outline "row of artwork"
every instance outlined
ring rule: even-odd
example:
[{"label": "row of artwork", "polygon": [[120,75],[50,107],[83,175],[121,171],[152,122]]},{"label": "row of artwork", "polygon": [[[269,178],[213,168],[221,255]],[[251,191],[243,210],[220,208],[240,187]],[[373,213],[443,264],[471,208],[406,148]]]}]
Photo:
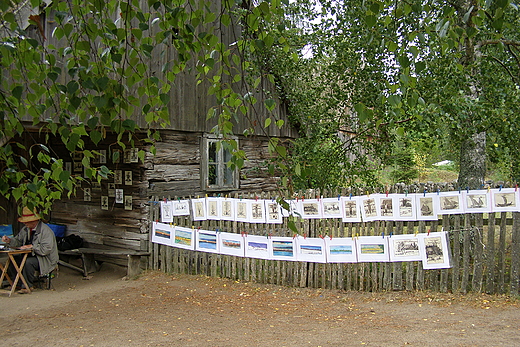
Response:
[{"label": "row of artwork", "polygon": [[198,251],[259,259],[297,261],[321,263],[347,263],[421,261],[424,269],[430,269],[449,268],[451,259],[447,232],[422,233],[413,235],[375,236],[365,236],[350,238],[309,238],[298,235],[294,237],[282,237],[239,234],[182,227],[162,223],[154,222],[153,227],[152,242],[174,247]]},{"label": "row of artwork", "polygon": [[172,223],[174,216],[191,215],[194,221],[209,220],[230,220],[239,222],[260,223],[282,223],[282,218],[291,215],[300,217],[304,219],[341,218],[344,222],[354,222],[384,220],[401,220],[405,221],[428,220],[437,220],[439,215],[471,213],[484,213],[514,211],[520,211],[519,197],[520,193],[516,188],[505,188],[501,189],[453,191],[445,192],[406,194],[374,194],[370,195],[314,199],[304,199],[286,200],[290,209],[283,208],[276,200],[246,199],[238,199],[219,197],[210,197],[187,200],[161,201],[161,222],[166,223]]}]

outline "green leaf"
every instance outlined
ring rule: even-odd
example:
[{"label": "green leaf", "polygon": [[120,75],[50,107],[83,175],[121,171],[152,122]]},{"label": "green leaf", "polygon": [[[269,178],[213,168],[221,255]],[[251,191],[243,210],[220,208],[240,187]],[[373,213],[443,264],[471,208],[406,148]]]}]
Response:
[{"label": "green leaf", "polygon": [[12,89],[12,94],[19,102],[21,99],[21,98],[23,91],[23,87],[21,86],[17,86]]}]

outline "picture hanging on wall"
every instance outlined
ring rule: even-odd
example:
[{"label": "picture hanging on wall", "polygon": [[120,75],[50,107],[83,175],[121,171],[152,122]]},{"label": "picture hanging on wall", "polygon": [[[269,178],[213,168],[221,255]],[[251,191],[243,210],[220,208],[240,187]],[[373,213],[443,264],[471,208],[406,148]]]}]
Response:
[{"label": "picture hanging on wall", "polygon": [[99,149],[99,156],[98,158],[99,164],[106,164],[107,162],[107,151],[105,149],[101,149],[100,151]]},{"label": "picture hanging on wall", "polygon": [[492,210],[491,196],[492,196],[490,192],[486,190],[465,190],[462,191],[464,210],[469,213],[490,213]]},{"label": "picture hanging on wall", "polygon": [[245,251],[245,237],[241,234],[223,232],[219,234],[220,252],[222,254],[236,256],[244,257]]},{"label": "picture hanging on wall", "polygon": [[173,221],[172,205],[171,201],[160,201],[161,221],[163,223],[172,223]]},{"label": "picture hanging on wall", "polygon": [[193,218],[194,221],[199,221],[206,220],[206,199],[202,198],[197,198],[199,199],[193,199],[191,200],[192,204]]},{"label": "picture hanging on wall", "polygon": [[123,204],[124,200],[124,190],[122,189],[115,189],[115,203]]},{"label": "picture hanging on wall", "polygon": [[221,202],[221,218],[222,220],[226,220],[233,221],[235,217],[234,208],[235,204],[233,199],[228,198],[224,198]]},{"label": "picture hanging on wall", "polygon": [[123,184],[123,174],[122,170],[114,170],[114,183],[117,184]]},{"label": "picture hanging on wall", "polygon": [[220,210],[221,206],[220,202],[220,198],[216,197],[210,197],[206,198],[206,210],[207,208],[206,215],[208,220],[220,220],[221,218],[221,214]]},{"label": "picture hanging on wall", "polygon": [[282,215],[282,209],[278,202],[273,199],[274,200],[264,200],[265,205],[266,217],[266,223],[271,224],[280,224],[283,222]]},{"label": "picture hanging on wall", "polygon": [[361,204],[362,220],[365,222],[378,220],[380,218],[379,207],[377,203],[376,204],[376,199],[375,195],[371,195],[369,196],[362,196],[361,199]]},{"label": "picture hanging on wall", "polygon": [[[288,200],[288,199],[284,201],[288,204],[284,208],[282,205],[282,217],[287,217],[291,216],[298,217],[302,218],[302,214],[300,200],[296,199],[295,201],[294,199]],[[286,209],[287,206],[290,209]]]},{"label": "picture hanging on wall", "polygon": [[172,238],[174,234],[174,228],[171,227],[167,224],[159,223],[155,222],[153,223],[152,236],[152,242],[170,246],[172,245]]},{"label": "picture hanging on wall", "polygon": [[422,258],[423,269],[434,269],[451,268],[451,255],[448,242],[447,233],[443,231],[441,232],[434,232],[427,234],[420,234],[418,235],[420,251]]},{"label": "picture hanging on wall", "polygon": [[264,200],[250,200],[249,203],[248,207],[249,209],[250,223],[264,223],[266,222],[265,211],[265,204]]},{"label": "picture hanging on wall", "polygon": [[419,241],[417,236],[412,234],[407,234],[405,235],[394,235],[388,238],[389,251],[390,257],[390,261],[394,262],[409,261],[421,261],[422,257],[420,253],[419,245]]},{"label": "picture hanging on wall", "polygon": [[70,173],[72,173],[72,162],[65,162],[65,170],[69,172]]},{"label": "picture hanging on wall", "polygon": [[132,210],[133,208],[133,199],[131,195],[125,195],[124,198],[124,209],[127,210]]},{"label": "picture hanging on wall", "polygon": [[342,207],[343,205],[341,201],[340,197],[336,198],[325,198],[321,199],[323,215],[323,218],[342,218],[343,214]]},{"label": "picture hanging on wall", "polygon": [[189,228],[181,227],[178,226],[174,228],[175,232],[174,235],[174,239],[172,243],[172,246],[179,248],[194,250],[194,243],[195,233],[193,228]]},{"label": "picture hanging on wall", "polygon": [[376,197],[376,201],[378,205],[380,213],[380,220],[396,220],[398,211],[398,195],[394,194],[377,194]]},{"label": "picture hanging on wall", "polygon": [[101,209],[104,210],[108,210],[109,208],[109,200],[108,196],[101,196]]},{"label": "picture hanging on wall", "polygon": [[351,197],[342,197],[341,199],[343,207],[343,212],[342,221],[346,223],[353,222],[351,223],[361,222],[360,202],[358,197],[349,196]]},{"label": "picture hanging on wall", "polygon": [[196,233],[196,237],[195,250],[198,251],[214,253],[219,253],[220,249],[218,240],[218,233],[214,231],[198,230]]},{"label": "picture hanging on wall", "polygon": [[449,214],[460,214],[464,212],[463,208],[462,197],[461,192],[457,191],[450,191],[446,192],[442,192],[438,193],[439,201],[439,207],[438,212],[440,215]]},{"label": "picture hanging on wall", "polygon": [[438,215],[437,211],[438,207],[438,197],[437,193],[426,193],[420,194],[420,193],[415,195],[416,197],[416,209],[417,213],[416,220],[438,220]]},{"label": "picture hanging on wall", "polygon": [[291,237],[271,237],[272,255],[271,259],[278,260],[295,261],[297,260],[296,255],[296,250],[295,239]]},{"label": "picture hanging on wall", "polygon": [[173,203],[173,215],[176,216],[185,216],[190,214],[189,204],[189,200],[174,200]]},{"label": "picture hanging on wall", "polygon": [[235,199],[235,220],[238,222],[249,222],[250,218],[249,214],[248,201],[247,199]]},{"label": "picture hanging on wall", "polygon": [[326,252],[327,262],[332,263],[353,263],[357,262],[356,242],[354,238],[332,238],[325,237],[324,239],[326,248]]},{"label": "picture hanging on wall", "polygon": [[321,202],[317,199],[301,199],[303,200],[299,200],[301,215],[302,213],[302,218],[307,219],[316,219],[323,218]]},{"label": "picture hanging on wall", "polygon": [[500,189],[495,189],[491,190],[492,192],[492,212],[518,211],[519,206],[519,202],[518,197],[519,197],[519,193],[516,188],[504,188]]},{"label": "picture hanging on wall", "polygon": [[358,262],[389,262],[389,255],[387,237],[379,236],[361,236],[356,238],[356,245],[358,258]]},{"label": "picture hanging on wall", "polygon": [[133,183],[132,171],[125,171],[125,175],[124,179],[125,185],[132,185]]},{"label": "picture hanging on wall", "polygon": [[416,203],[414,195],[403,194],[399,194],[398,199],[398,208],[396,220],[411,221],[415,221],[416,217]]},{"label": "picture hanging on wall", "polygon": [[247,235],[244,236],[245,242],[245,257],[251,258],[264,259],[270,259],[272,251],[272,246],[270,238],[266,236],[252,235]]},{"label": "picture hanging on wall", "polygon": [[91,201],[92,197],[91,190],[91,188],[83,188],[84,196],[84,201],[87,201],[85,202]]},{"label": "picture hanging on wall", "polygon": [[325,247],[325,243],[324,239],[320,238],[308,238],[298,235],[296,238],[296,261],[312,262],[321,263],[326,263],[327,260]]}]

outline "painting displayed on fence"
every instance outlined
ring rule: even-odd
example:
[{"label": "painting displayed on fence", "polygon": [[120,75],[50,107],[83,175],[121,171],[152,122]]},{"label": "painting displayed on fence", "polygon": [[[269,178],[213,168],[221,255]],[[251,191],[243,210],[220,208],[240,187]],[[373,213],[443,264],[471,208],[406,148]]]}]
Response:
[{"label": "painting displayed on fence", "polygon": [[169,246],[204,252],[214,253],[259,259],[295,261],[322,263],[346,263],[422,261],[424,269],[435,269],[451,267],[451,256],[446,232],[436,232],[427,234],[384,236],[365,236],[350,238],[309,238],[298,235],[294,237],[283,237],[239,234],[182,227],[161,223],[153,222],[152,242]]}]

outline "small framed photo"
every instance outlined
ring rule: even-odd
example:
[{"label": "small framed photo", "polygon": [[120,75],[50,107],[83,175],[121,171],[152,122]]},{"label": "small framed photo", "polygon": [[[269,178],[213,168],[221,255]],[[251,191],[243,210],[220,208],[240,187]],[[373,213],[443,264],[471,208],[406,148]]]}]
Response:
[{"label": "small framed photo", "polygon": [[224,198],[221,202],[221,219],[223,220],[234,221],[235,217],[235,210],[234,208],[235,204],[234,199],[226,198]]},{"label": "small framed photo", "polygon": [[422,256],[423,269],[436,269],[451,268],[451,252],[448,243],[447,233],[443,231],[439,232],[435,232],[427,234],[418,234],[420,251]]},{"label": "small framed photo", "polygon": [[447,192],[441,192],[437,195],[439,195],[439,208],[438,213],[442,215],[447,214],[459,214],[463,213],[463,197],[461,192],[455,191],[449,191]]},{"label": "small framed photo", "polygon": [[273,224],[281,224],[282,222],[282,207],[276,201],[272,200],[264,200],[265,204],[266,218],[266,223]]},{"label": "small framed photo", "polygon": [[342,218],[343,214],[343,210],[342,209],[343,205],[341,200],[339,196],[338,198],[325,198],[321,199],[322,205],[323,218]]},{"label": "small framed photo", "polygon": [[108,197],[115,197],[115,192],[116,186],[115,188],[115,183],[109,183],[107,184],[108,190]]},{"label": "small framed photo", "polygon": [[379,206],[377,202],[376,195],[372,195],[368,196],[360,196],[361,204],[361,209],[362,221],[366,222],[378,220],[380,219],[380,210]]},{"label": "small framed photo", "polygon": [[302,218],[307,219],[316,219],[323,218],[322,207],[320,200],[316,199],[303,199],[305,200],[300,200],[300,209],[302,213]]},{"label": "small framed photo", "polygon": [[164,223],[171,223],[173,222],[172,203],[171,201],[162,201],[160,202],[161,222]]},{"label": "small framed photo", "polygon": [[114,170],[114,183],[117,184],[123,184],[123,174],[122,170]]},{"label": "small framed photo", "polygon": [[220,247],[218,240],[218,233],[215,231],[197,230],[196,234],[198,235],[196,237],[195,250],[198,251],[213,253],[219,253]]},{"label": "small framed photo", "polygon": [[192,203],[193,219],[194,221],[198,221],[207,220],[206,211],[206,199],[202,198],[198,198],[200,199],[192,199],[191,202]]},{"label": "small framed photo", "polygon": [[115,203],[123,204],[124,202],[124,190],[122,189],[115,189]]},{"label": "small framed photo", "polygon": [[125,195],[124,198],[124,209],[127,210],[133,210],[133,200],[131,195]]},{"label": "small framed photo", "polygon": [[152,242],[155,243],[167,245],[169,246],[172,245],[174,233],[174,228],[170,227],[168,224],[153,222],[152,238]]},{"label": "small framed photo", "polygon": [[207,197],[206,200],[206,210],[207,208],[206,215],[208,220],[220,220],[221,218],[221,202],[219,197]]},{"label": "small framed photo", "polygon": [[241,234],[222,232],[219,234],[220,252],[221,254],[237,256],[244,257],[245,245],[244,236]]},{"label": "small framed photo", "polygon": [[265,205],[264,200],[250,200],[249,204],[250,214],[249,212],[250,218],[250,223],[265,223],[266,219],[265,214]]},{"label": "small framed photo", "polygon": [[104,149],[100,150],[99,151],[99,164],[106,164],[107,162],[107,151]]},{"label": "small framed photo", "polygon": [[350,196],[351,197],[341,197],[342,207],[343,205],[343,210],[342,221],[347,223],[350,222],[361,222],[361,216],[360,201],[358,197],[354,197]]},{"label": "small framed photo", "polygon": [[330,238],[324,237],[325,242],[327,258],[327,262],[332,263],[353,263],[357,262],[356,244],[354,238]]},{"label": "small framed photo", "polygon": [[91,188],[83,188],[84,196],[84,201],[88,202],[92,200]]},{"label": "small framed photo", "polygon": [[492,210],[491,196],[493,195],[488,191],[486,190],[466,190],[462,191],[464,211],[470,213],[490,213]]},{"label": "small framed photo", "polygon": [[101,209],[104,210],[109,210],[109,197],[107,196],[101,196]]},{"label": "small framed photo", "polygon": [[357,238],[356,239],[356,244],[359,262],[389,262],[389,257],[387,237],[377,236],[362,236]]},{"label": "small framed photo", "polygon": [[514,188],[503,188],[501,189],[495,189],[491,190],[492,194],[492,212],[518,211],[519,211],[519,191]]},{"label": "small framed photo", "polygon": [[125,174],[124,179],[124,184],[127,185],[132,185],[133,183],[132,171],[125,171],[124,174]]},{"label": "small framed photo", "polygon": [[296,239],[296,257],[297,261],[313,262],[320,263],[326,263],[327,257],[325,246],[325,241],[321,238],[308,238],[298,235]]},{"label": "small framed photo", "polygon": [[412,261],[421,261],[422,259],[419,247],[419,240],[417,236],[412,234],[407,234],[403,235],[394,235],[388,238],[389,249],[391,262]]}]

